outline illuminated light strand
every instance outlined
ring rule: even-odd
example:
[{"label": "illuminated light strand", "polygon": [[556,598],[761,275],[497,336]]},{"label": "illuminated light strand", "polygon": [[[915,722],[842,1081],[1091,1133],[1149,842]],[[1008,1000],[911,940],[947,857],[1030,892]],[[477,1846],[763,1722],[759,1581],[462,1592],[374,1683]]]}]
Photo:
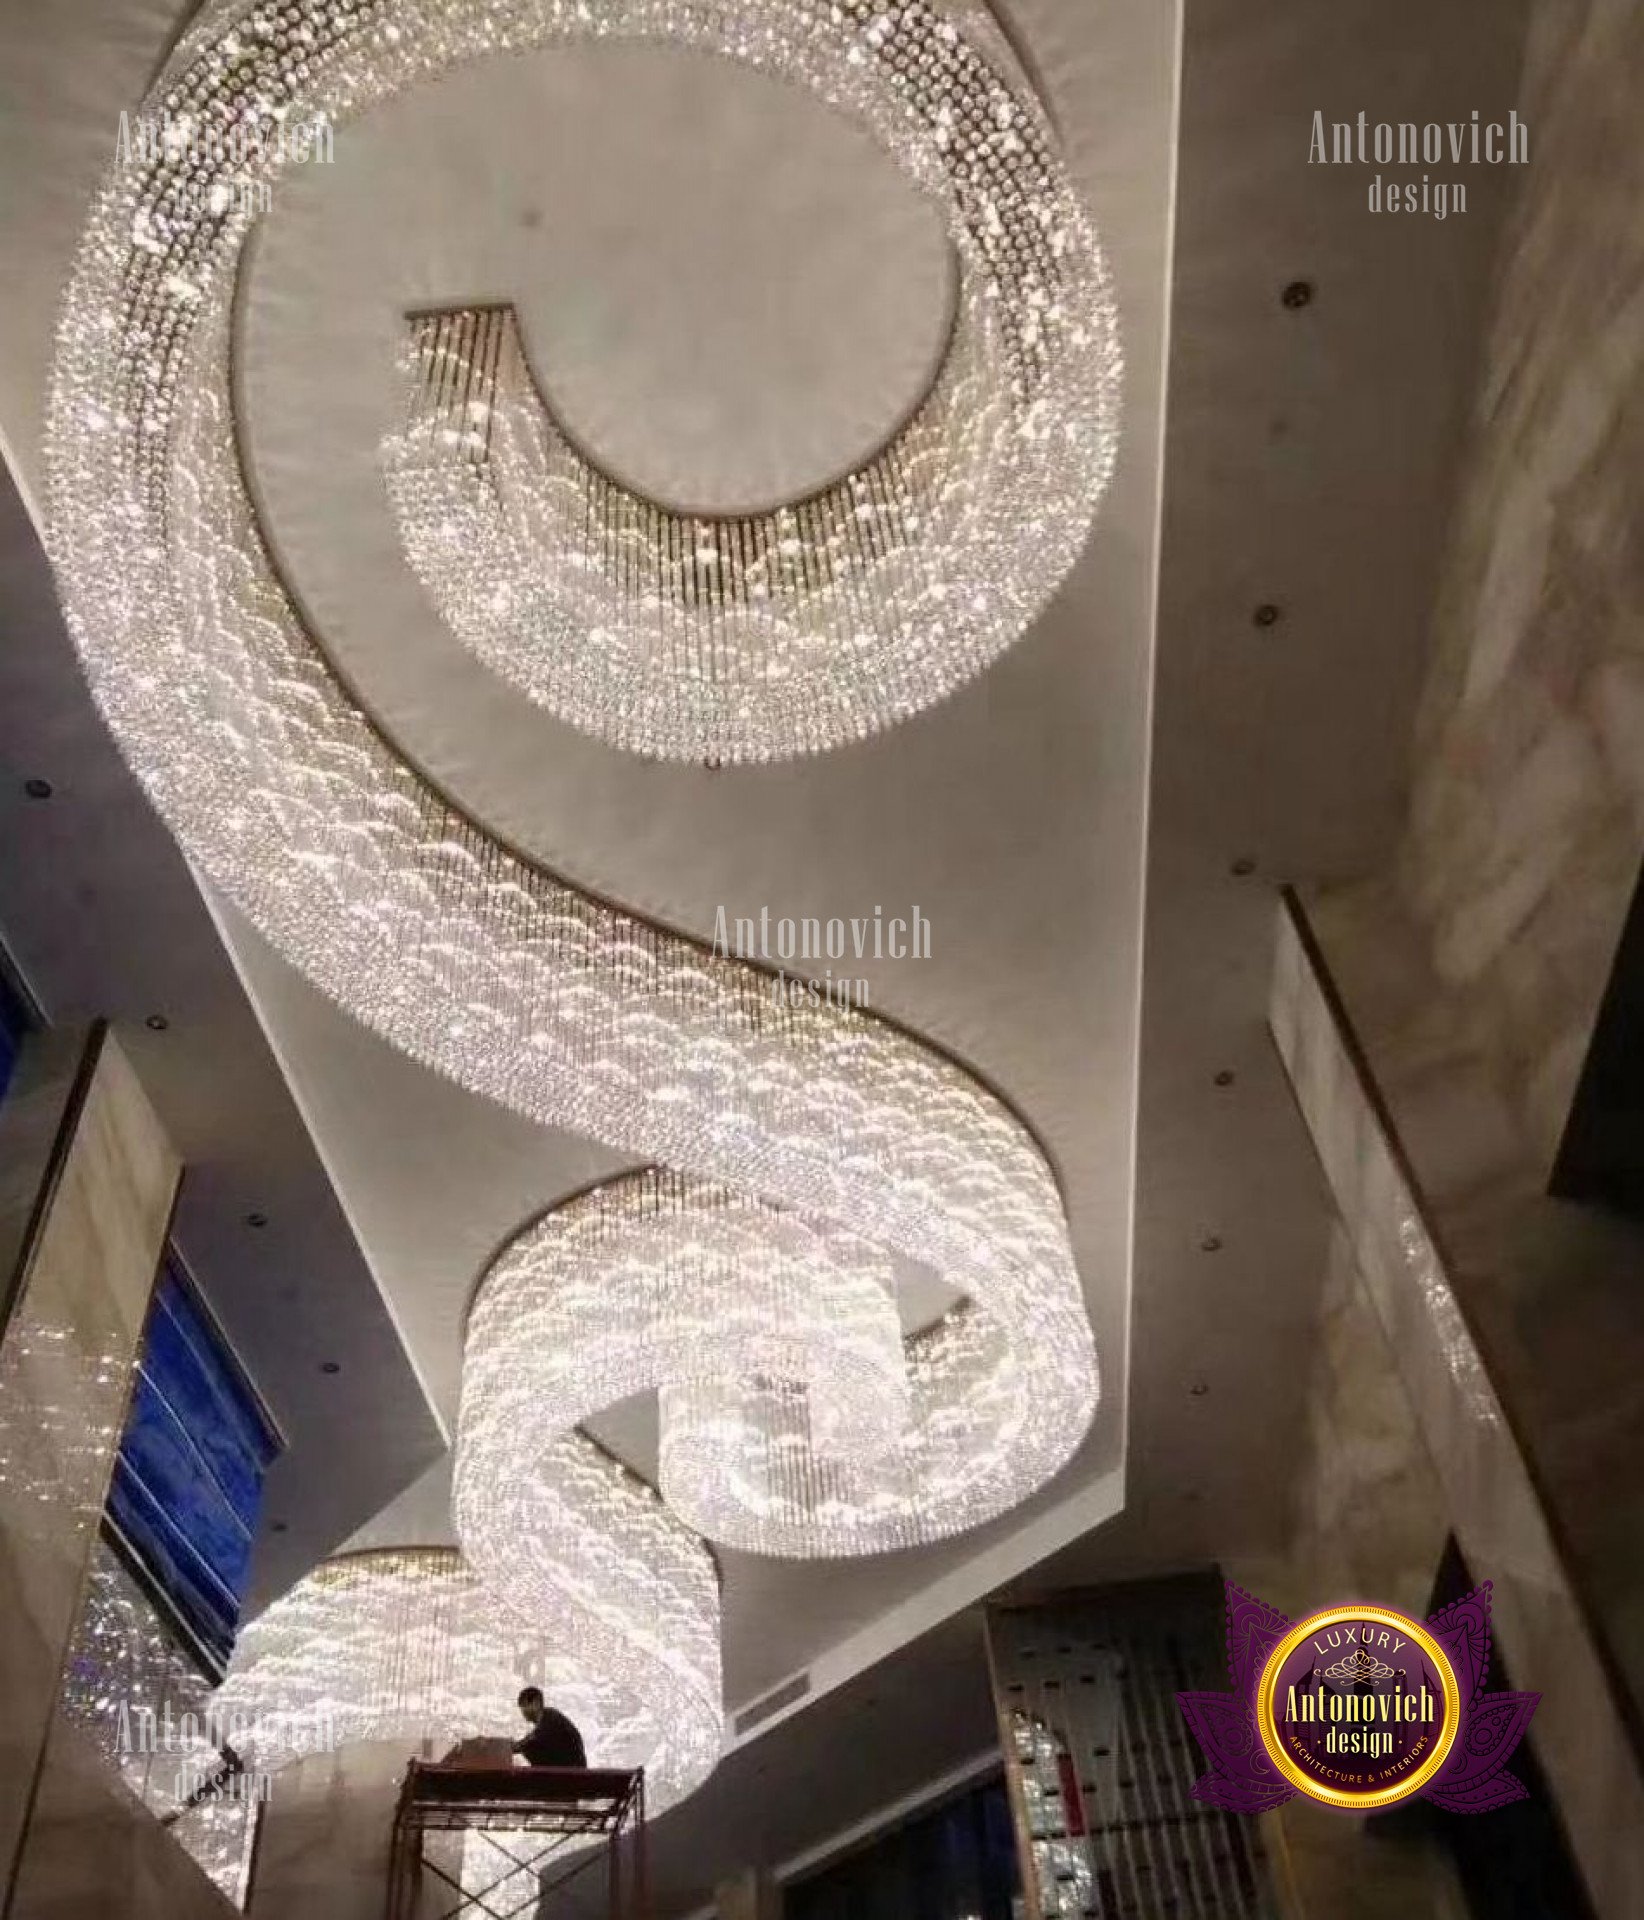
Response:
[{"label": "illuminated light strand", "polygon": [[592,1413],[636,1394],[660,1392],[661,1490],[671,1510],[702,1533],[747,1551],[794,1556],[861,1555],[920,1544],[973,1527],[1016,1504],[1043,1479],[1057,1447],[1038,1410],[1078,1406],[1081,1378],[1055,1346],[1066,1326],[1027,1299],[1020,1322],[991,1314],[985,1299],[966,1302],[903,1345],[889,1264],[875,1245],[834,1224],[806,1219],[724,1187],[651,1168],[601,1185],[548,1213],[503,1250],[485,1274],[469,1317],[456,1457],[455,1504],[460,1538],[473,1565],[493,1584],[527,1593],[534,1612],[565,1604],[565,1535],[532,1522],[543,1498],[544,1437],[570,1433]]},{"label": "illuminated light strand", "polygon": [[[455,1549],[403,1547],[346,1554],[323,1563],[243,1629],[227,1679],[211,1703],[219,1721],[233,1725],[246,1763],[271,1772],[294,1758],[358,1741],[399,1739],[440,1751],[469,1737],[497,1737],[519,1720],[515,1694],[524,1684],[537,1684],[581,1725],[597,1730],[600,1763],[616,1767],[649,1764],[664,1795],[711,1760],[719,1741],[717,1610],[712,1565],[696,1542],[658,1507],[654,1524],[696,1558],[696,1615],[667,1621],[667,1660],[680,1669],[684,1648],[701,1663],[690,1686],[711,1708],[687,1708],[667,1730],[657,1726],[657,1690],[628,1650],[616,1663],[597,1673],[549,1633],[538,1632],[494,1601]],[[624,1509],[632,1503],[608,1490],[620,1470],[608,1464],[607,1485],[586,1481],[590,1506],[603,1496]],[[603,1531],[596,1513],[590,1531]]]}]

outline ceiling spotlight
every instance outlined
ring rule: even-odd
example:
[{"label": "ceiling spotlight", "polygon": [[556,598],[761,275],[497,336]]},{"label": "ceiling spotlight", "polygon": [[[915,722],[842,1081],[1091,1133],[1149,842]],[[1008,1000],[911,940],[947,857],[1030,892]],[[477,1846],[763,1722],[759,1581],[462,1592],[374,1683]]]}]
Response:
[{"label": "ceiling spotlight", "polygon": [[145,1018],[144,1024],[150,1030],[157,1033],[166,1031],[170,1024],[167,1016],[159,1013],[152,1013]]},{"label": "ceiling spotlight", "polygon": [[1207,1382],[1196,1382],[1189,1389],[1190,1396],[1198,1398],[1207,1396],[1210,1389]]},{"label": "ceiling spotlight", "polygon": [[1214,1076],[1214,1085],[1219,1088],[1227,1088],[1235,1083],[1236,1076],[1233,1070],[1223,1069],[1216,1072]]},{"label": "ceiling spotlight", "polygon": [[51,798],[54,790],[52,784],[44,778],[32,777],[24,781],[23,790],[27,797],[36,800],[45,800]]},{"label": "ceiling spotlight", "polygon": [[319,1369],[323,1375],[334,1376],[341,1373],[341,1364],[333,1360],[328,1360],[321,1363]]},{"label": "ceiling spotlight", "polygon": [[1277,624],[1282,617],[1282,609],[1276,603],[1261,603],[1256,607],[1252,616],[1253,624],[1260,628],[1269,628]]},{"label": "ceiling spotlight", "polygon": [[1313,283],[1305,279],[1297,279],[1287,284],[1281,296],[1283,307],[1293,310],[1298,310],[1309,306],[1314,299],[1315,291]]},{"label": "ceiling spotlight", "polygon": [[1201,1251],[1208,1254],[1220,1251],[1223,1246],[1223,1240],[1218,1236],[1212,1234],[1202,1237],[1200,1244]]},{"label": "ceiling spotlight", "polygon": [[1233,877],[1240,878],[1248,877],[1254,873],[1256,868],[1256,863],[1254,859],[1249,857],[1241,857],[1231,862],[1230,871]]}]

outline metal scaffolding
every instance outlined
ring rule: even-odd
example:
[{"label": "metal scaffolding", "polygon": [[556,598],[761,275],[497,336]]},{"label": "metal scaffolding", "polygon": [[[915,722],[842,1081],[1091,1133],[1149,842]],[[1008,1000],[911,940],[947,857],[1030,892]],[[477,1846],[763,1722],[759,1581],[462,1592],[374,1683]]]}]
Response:
[{"label": "metal scaffolding", "polygon": [[648,1920],[643,1771],[460,1766],[414,1761],[409,1765],[394,1817],[385,1920],[458,1920],[459,1916],[484,1916],[493,1920]]}]

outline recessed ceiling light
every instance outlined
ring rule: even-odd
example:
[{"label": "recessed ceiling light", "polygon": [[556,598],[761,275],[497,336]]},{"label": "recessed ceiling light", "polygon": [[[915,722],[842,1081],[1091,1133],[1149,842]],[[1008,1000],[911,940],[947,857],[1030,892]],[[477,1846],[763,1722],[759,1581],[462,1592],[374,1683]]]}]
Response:
[{"label": "recessed ceiling light", "polygon": [[1277,624],[1282,617],[1282,609],[1275,603],[1261,603],[1255,609],[1252,616],[1253,624],[1260,628],[1269,628]]},{"label": "recessed ceiling light", "polygon": [[268,1216],[260,1211],[254,1211],[246,1214],[246,1224],[253,1229],[261,1229],[266,1227],[268,1223]]},{"label": "recessed ceiling light", "polygon": [[1254,859],[1249,857],[1241,857],[1236,859],[1231,863],[1230,872],[1236,878],[1248,877],[1254,873],[1256,868],[1256,863]]},{"label": "recessed ceiling light", "polygon": [[24,792],[30,799],[43,800],[51,798],[54,790],[52,784],[43,778],[32,777],[24,781]]},{"label": "recessed ceiling light", "polygon": [[1225,1088],[1234,1084],[1237,1075],[1231,1070],[1222,1068],[1214,1076],[1214,1084],[1219,1088]]},{"label": "recessed ceiling light", "polygon": [[341,1369],[340,1363],[333,1360],[328,1360],[320,1363],[320,1371],[327,1375],[336,1375],[340,1373]]},{"label": "recessed ceiling light", "polygon": [[1200,1244],[1201,1251],[1208,1253],[1214,1253],[1222,1250],[1223,1242],[1219,1236],[1212,1234],[1202,1237]]},{"label": "recessed ceiling light", "polygon": [[1287,284],[1282,293],[1282,303],[1287,309],[1298,310],[1311,305],[1315,295],[1315,288],[1311,281],[1304,279],[1298,279]]},{"label": "recessed ceiling light", "polygon": [[282,1520],[272,1521],[270,1528],[271,1533],[283,1534],[288,1530],[287,1523]]},{"label": "recessed ceiling light", "polygon": [[161,1032],[168,1030],[169,1024],[168,1016],[158,1013],[152,1013],[145,1018],[145,1025],[150,1031]]},{"label": "recessed ceiling light", "polygon": [[1207,1382],[1196,1382],[1189,1388],[1190,1397],[1205,1397],[1210,1390]]}]

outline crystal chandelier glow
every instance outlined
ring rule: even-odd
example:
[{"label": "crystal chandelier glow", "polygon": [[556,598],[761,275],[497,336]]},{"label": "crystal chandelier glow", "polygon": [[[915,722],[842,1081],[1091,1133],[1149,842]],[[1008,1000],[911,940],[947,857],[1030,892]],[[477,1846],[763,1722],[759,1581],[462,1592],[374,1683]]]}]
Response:
[{"label": "crystal chandelier glow", "polygon": [[1016,1504],[1061,1462],[1066,1418],[1078,1419],[1087,1380],[1066,1300],[988,1289],[903,1346],[889,1264],[875,1245],[833,1223],[807,1219],[718,1185],[652,1168],[599,1186],[547,1214],[502,1251],[486,1274],[469,1315],[458,1434],[455,1509],[466,1555],[488,1581],[537,1613],[556,1603],[565,1539],[532,1523],[564,1462],[557,1438],[600,1409],[635,1394],[660,1391],[662,1492],[672,1510],[705,1535],[749,1551],[797,1556],[862,1554],[912,1546],[970,1528]]},{"label": "crystal chandelier glow", "polygon": [[[828,1004],[773,1005],[764,976],[594,900],[520,858],[450,804],[385,741],[330,670],[271,564],[240,467],[230,388],[231,313],[240,253],[258,202],[242,188],[277,172],[280,145],[209,137],[127,161],[98,198],[65,304],[47,428],[52,551],[68,618],[100,707],[158,808],[197,863],[285,957],[341,1006],[414,1058],[516,1111],[680,1170],[690,1197],[665,1212],[688,1240],[706,1187],[748,1197],[749,1220],[794,1246],[792,1271],[769,1282],[796,1311],[795,1342],[774,1374],[669,1364],[667,1478],[703,1526],[811,1552],[941,1532],[941,1488],[952,1486],[960,1526],[1025,1496],[1073,1453],[1095,1410],[1097,1368],[1060,1197],[1046,1157],[1017,1117],[969,1073],[908,1034]],[[746,13],[708,0],[495,0],[290,0],[206,16],[181,42],[147,110],[208,131],[357,112],[458,62],[592,32],[714,50],[782,75],[809,77],[893,144],[908,117],[880,68],[942,66],[945,23],[916,0],[888,18],[853,0],[768,0]],[[704,1776],[718,1750],[717,1629],[700,1542],[579,1434],[537,1422],[528,1558],[504,1553],[506,1486],[469,1464],[462,1498],[475,1559],[533,1623],[553,1604],[555,1645],[631,1692],[613,1724],[650,1728],[675,1793]],[[891,1353],[887,1316],[870,1302],[885,1255],[931,1267],[970,1304],[905,1355]],[[337,1607],[377,1604],[355,1579],[302,1592],[344,1699],[352,1651]],[[836,1360],[822,1359],[822,1315],[797,1309],[795,1287],[823,1271],[842,1319]],[[868,1405],[884,1450],[834,1456],[858,1403]],[[787,1471],[796,1420],[812,1435],[813,1465]],[[749,1494],[724,1511],[718,1481],[729,1470]],[[468,1424],[483,1440],[485,1389]],[[862,57],[839,67],[841,35]]]},{"label": "crystal chandelier glow", "polygon": [[[576,1721],[601,1765],[648,1767],[647,1792],[671,1803],[704,1776],[717,1756],[721,1732],[717,1580],[709,1555],[651,1496],[648,1506],[610,1489],[621,1470],[602,1457],[576,1483],[585,1503],[620,1500],[630,1536],[649,1527],[657,1536],[643,1550],[690,1570],[679,1586],[663,1591],[663,1579],[624,1616],[605,1663],[595,1669],[564,1650],[578,1641],[575,1625],[556,1612],[552,1632],[534,1632],[487,1593],[454,1549],[405,1547],[348,1554],[323,1563],[243,1630],[227,1679],[212,1698],[211,1711],[249,1768],[271,1773],[294,1758],[364,1740],[398,1740],[439,1754],[465,1737],[502,1735],[519,1721],[514,1695],[523,1684],[537,1684]],[[593,1579],[608,1569],[590,1562],[583,1573]],[[623,1580],[634,1571],[608,1555]]]},{"label": "crystal chandelier glow", "polygon": [[[1032,92],[1007,80],[1008,59],[975,11],[956,22],[916,5],[891,11],[794,7],[773,12],[773,66],[870,120],[893,155],[942,206],[960,269],[956,321],[941,371],[923,404],[880,453],[833,485],[762,514],[687,516],[638,495],[593,465],[558,426],[531,371],[515,313],[496,307],[413,316],[402,362],[407,417],[384,443],[385,473],[405,555],[452,632],[491,667],[569,723],[619,746],[665,757],[731,763],[821,751],[896,723],[941,699],[1018,639],[1077,557],[1111,472],[1117,440],[1119,365],[1115,316],[1102,255]],[[749,23],[738,16],[731,32],[739,50]]]}]

